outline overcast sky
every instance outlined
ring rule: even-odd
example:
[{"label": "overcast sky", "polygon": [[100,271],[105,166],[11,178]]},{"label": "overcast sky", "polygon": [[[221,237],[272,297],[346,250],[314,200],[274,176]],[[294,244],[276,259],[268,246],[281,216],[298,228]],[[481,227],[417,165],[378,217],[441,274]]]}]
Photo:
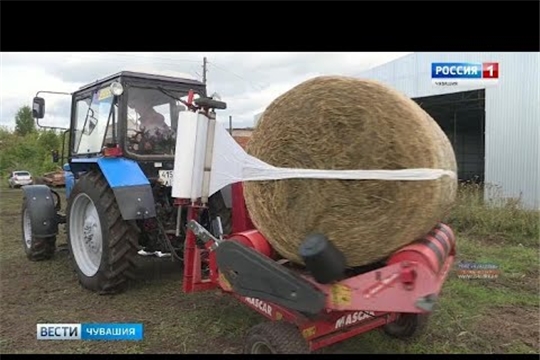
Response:
[{"label": "overcast sky", "polygon": [[[220,119],[226,121],[232,114],[234,127],[252,126],[255,115],[263,111],[278,96],[299,83],[313,77],[321,75],[347,75],[354,76],[367,69],[391,61],[409,53],[236,53],[1,53],[0,93],[1,97],[0,126],[14,127],[14,118],[17,111],[22,105],[30,105],[35,93],[40,90],[72,92],[81,86],[122,70],[134,69],[139,70],[165,70],[185,73],[201,80],[203,56],[207,57],[209,63],[207,76],[208,93],[218,92],[228,104],[228,109],[219,113]],[[46,101],[46,116],[42,121],[43,125],[67,126],[70,107],[69,97],[58,95],[43,95]]]}]

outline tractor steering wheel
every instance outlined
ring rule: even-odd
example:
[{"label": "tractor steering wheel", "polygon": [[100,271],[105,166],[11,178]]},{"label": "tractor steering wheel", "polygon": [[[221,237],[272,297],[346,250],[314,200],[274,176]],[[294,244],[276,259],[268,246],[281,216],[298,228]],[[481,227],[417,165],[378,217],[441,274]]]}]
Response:
[{"label": "tractor steering wheel", "polygon": [[153,145],[147,131],[139,130],[135,130],[135,132],[132,136],[128,137],[128,150],[138,153],[145,152],[149,152],[153,150]]},{"label": "tractor steering wheel", "polygon": [[128,150],[138,153],[150,153],[158,151],[162,154],[167,154],[174,155],[174,146],[176,142],[175,132],[171,129],[163,129],[156,131],[154,135],[148,130],[134,130],[135,134],[128,138]]}]

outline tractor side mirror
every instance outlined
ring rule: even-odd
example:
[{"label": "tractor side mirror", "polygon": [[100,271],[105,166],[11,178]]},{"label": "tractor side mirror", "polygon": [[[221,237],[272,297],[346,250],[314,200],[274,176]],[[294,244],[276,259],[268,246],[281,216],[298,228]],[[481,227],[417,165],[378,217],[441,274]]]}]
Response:
[{"label": "tractor side mirror", "polygon": [[59,161],[59,155],[58,150],[53,150],[52,153],[52,159],[53,163],[58,163]]},{"label": "tractor side mirror", "polygon": [[32,111],[33,117],[37,119],[41,119],[44,117],[45,111],[45,101],[44,99],[39,97],[35,97],[33,100],[33,106]]}]

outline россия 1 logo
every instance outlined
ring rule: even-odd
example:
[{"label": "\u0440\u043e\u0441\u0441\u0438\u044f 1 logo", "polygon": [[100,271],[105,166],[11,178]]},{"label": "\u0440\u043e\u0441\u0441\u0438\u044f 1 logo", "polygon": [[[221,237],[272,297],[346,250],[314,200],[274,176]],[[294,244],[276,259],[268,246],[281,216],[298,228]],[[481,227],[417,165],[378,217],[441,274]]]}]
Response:
[{"label": "\u0440\u043e\u0441\u0441\u0438\u044f 1 logo", "polygon": [[463,87],[467,88],[474,87],[484,87],[497,85],[500,73],[499,72],[499,63],[495,62],[489,62],[487,63],[432,63],[431,68],[431,77],[433,85],[439,87]]}]

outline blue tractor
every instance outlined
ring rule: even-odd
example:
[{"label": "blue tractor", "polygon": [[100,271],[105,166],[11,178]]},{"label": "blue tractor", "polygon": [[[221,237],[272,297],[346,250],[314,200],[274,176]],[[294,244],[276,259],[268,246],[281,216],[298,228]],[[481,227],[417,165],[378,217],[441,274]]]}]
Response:
[{"label": "blue tractor", "polygon": [[[226,104],[207,95],[205,83],[187,78],[123,71],[85,86],[71,94],[71,122],[68,131],[69,137],[68,162],[64,164],[67,206],[65,213],[61,213],[61,198],[57,192],[44,185],[23,186],[24,197],[22,208],[22,235],[26,256],[33,261],[50,260],[56,252],[56,241],[60,224],[66,224],[67,246],[80,283],[85,288],[100,293],[114,293],[122,290],[127,281],[136,275],[137,255],[167,256],[182,261],[183,241],[185,234],[185,216],[173,202],[171,191],[176,140],[175,133],[180,112],[202,108],[208,111],[226,108]],[[225,188],[211,197],[205,216],[207,226],[217,228],[223,235],[230,231],[231,215],[230,189]],[[45,101],[38,93],[33,102],[33,115],[38,124],[45,114]]]}]

